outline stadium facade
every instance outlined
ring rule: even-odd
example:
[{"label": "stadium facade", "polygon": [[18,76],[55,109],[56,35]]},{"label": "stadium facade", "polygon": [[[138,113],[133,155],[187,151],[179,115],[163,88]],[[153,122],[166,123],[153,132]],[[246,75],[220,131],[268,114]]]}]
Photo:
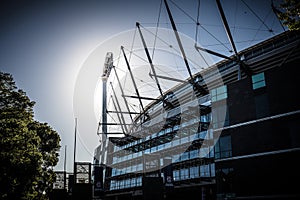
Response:
[{"label": "stadium facade", "polygon": [[132,127],[130,134],[123,137],[107,137],[95,151],[94,164],[99,166],[102,175],[94,182],[101,182],[98,194],[105,199],[181,199],[189,197],[189,199],[299,199],[300,195],[297,182],[300,177],[300,165],[298,161],[300,154],[300,104],[298,67],[300,63],[300,37],[299,32],[287,31],[237,53],[241,59],[238,63],[234,56],[217,63],[172,88],[167,93],[164,98],[152,102],[145,108],[145,112],[135,118],[136,125]]}]

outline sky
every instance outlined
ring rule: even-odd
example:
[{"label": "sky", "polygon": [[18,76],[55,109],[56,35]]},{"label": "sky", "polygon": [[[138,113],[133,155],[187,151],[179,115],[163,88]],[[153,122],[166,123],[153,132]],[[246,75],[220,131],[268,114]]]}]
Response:
[{"label": "sky", "polygon": [[[94,150],[99,143],[97,133],[98,118],[94,115],[100,112],[87,110],[87,116],[75,110],[80,102],[82,107],[94,107],[94,97],[86,101],[78,101],[81,95],[83,99],[86,94],[79,94],[78,87],[85,88],[94,96],[94,92],[98,87],[95,83],[86,84],[79,79],[84,74],[85,66],[98,48],[105,48],[105,44],[124,32],[134,33],[136,21],[140,22],[145,27],[155,27],[159,18],[161,27],[171,28],[164,5],[161,8],[161,0],[112,0],[108,1],[100,0],[79,1],[79,0],[46,1],[32,0],[0,0],[0,70],[12,74],[18,87],[24,90],[31,100],[35,101],[34,111],[36,120],[47,123],[60,134],[61,142],[60,161],[54,170],[63,170],[65,158],[67,165],[67,170],[72,172],[73,162],[73,150],[75,126],[75,117],[77,121],[77,137],[76,162],[92,162]],[[270,37],[283,31],[282,27],[271,10],[270,0],[232,0],[228,1],[222,0],[222,4],[238,50]],[[230,56],[230,46],[214,1],[210,0],[201,1],[199,16],[199,21],[202,25],[196,37],[195,19],[197,21],[198,5],[198,0],[188,0],[184,1],[174,0],[169,2],[178,30],[192,38],[204,47]],[[93,71],[95,76],[100,78],[105,54],[99,61],[99,70]],[[273,0],[276,5],[280,1]],[[66,159],[64,152],[67,147]],[[95,99],[100,103],[101,99]],[[272,28],[273,32],[267,30]],[[84,123],[89,120],[89,124]]]}]

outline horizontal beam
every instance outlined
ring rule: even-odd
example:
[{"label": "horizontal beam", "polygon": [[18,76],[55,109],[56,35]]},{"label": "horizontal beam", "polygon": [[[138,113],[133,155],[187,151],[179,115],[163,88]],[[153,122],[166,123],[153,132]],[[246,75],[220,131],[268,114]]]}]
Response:
[{"label": "horizontal beam", "polygon": [[135,96],[127,95],[123,95],[124,97],[133,98],[141,99],[146,100],[159,100],[159,99],[148,97]]},{"label": "horizontal beam", "polygon": [[106,110],[106,113],[116,113],[129,114],[142,114],[138,112],[132,112],[120,111],[122,112],[118,111],[110,111]]},{"label": "horizontal beam", "polygon": [[119,132],[109,132],[107,133],[98,133],[98,135],[101,134],[106,134],[104,135],[109,134],[120,134],[127,135],[125,133]]},{"label": "horizontal beam", "polygon": [[130,124],[118,123],[99,123],[99,125],[132,125],[134,124]]},{"label": "horizontal beam", "polygon": [[224,55],[211,50],[206,49],[198,46],[195,44],[195,46],[196,50],[200,50],[213,55],[226,59],[234,61],[237,61],[237,59],[234,59]]},{"label": "horizontal beam", "polygon": [[[187,81],[179,79],[169,77],[158,75],[155,76],[158,78],[159,78],[172,81],[184,83],[187,83]],[[151,78],[156,75],[149,73],[149,75]]]}]

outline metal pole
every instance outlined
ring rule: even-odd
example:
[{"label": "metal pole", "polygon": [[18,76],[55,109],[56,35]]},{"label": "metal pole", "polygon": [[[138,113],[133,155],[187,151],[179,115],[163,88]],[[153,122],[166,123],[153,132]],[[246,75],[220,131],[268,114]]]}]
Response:
[{"label": "metal pole", "polygon": [[[191,83],[194,87],[196,89],[200,91],[201,93],[206,94],[208,93],[208,91],[200,85],[193,82],[193,76],[187,59],[183,46],[178,33],[173,17],[167,2],[167,0],[164,0],[164,1],[167,11],[169,17],[173,30],[174,33],[180,49],[182,56],[189,74]],[[203,78],[199,73],[198,78],[199,76],[202,81],[203,79]]]},{"label": "metal pole", "polygon": [[103,72],[102,77],[102,121],[103,123],[102,128],[102,132],[104,133],[106,133],[101,135],[101,150],[100,163],[104,163],[104,162],[106,159],[105,148],[107,137],[107,112],[106,114],[107,106],[107,80],[109,77],[111,70],[111,69],[113,66],[113,53],[111,52],[107,52],[105,59]]},{"label": "metal pole", "polygon": [[66,189],[66,165],[67,151],[67,145],[65,145],[65,149],[64,162],[64,189]]},{"label": "metal pole", "polygon": [[139,98],[139,102],[141,106],[143,113],[145,113],[144,107],[142,102],[140,96],[137,86],[132,73],[128,60],[125,53],[124,48],[125,47],[121,46],[121,49],[123,53],[123,55],[125,59],[125,61],[127,65],[128,70],[130,73],[131,78],[135,89],[136,93]]},{"label": "metal pole", "polygon": [[114,71],[119,85],[123,99],[125,103],[128,113],[133,123],[133,120],[130,110],[127,100],[124,95],[124,92],[119,78],[116,70],[114,66],[113,67]]},{"label": "metal pole", "polygon": [[167,0],[164,0],[164,1],[167,11],[172,27],[178,43],[179,47],[185,63],[187,69],[190,77],[192,80],[193,76],[192,78],[192,73],[188,63],[184,49],[178,33],[175,23],[173,19],[173,17],[167,2]]},{"label": "metal pole", "polygon": [[[115,107],[116,111],[122,112],[119,102],[117,97],[113,86],[111,82],[110,83],[113,93],[114,96],[117,104],[117,107]],[[124,118],[123,113],[120,113],[122,121],[119,122],[125,124],[126,122]],[[124,127],[127,134],[128,132],[128,130],[126,125],[124,125]]]},{"label": "metal pole", "polygon": [[229,26],[224,13],[222,6],[220,2],[220,0],[216,0],[217,5],[220,13],[223,24],[227,35],[229,39],[231,45],[238,60],[240,60],[239,56],[238,55],[237,50],[234,43]]},{"label": "metal pole", "polygon": [[74,139],[74,155],[73,162],[74,160],[73,166],[74,170],[73,168],[74,178],[74,185],[76,182],[76,164],[75,166],[76,160],[76,144],[77,130],[77,118],[75,118],[75,124]]},{"label": "metal pole", "polygon": [[155,80],[161,96],[163,99],[163,95],[162,90],[158,81],[156,74],[155,69],[153,65],[152,60],[149,53],[146,43],[140,28],[140,24],[137,22],[136,21],[136,25],[138,29],[143,45],[147,56],[148,61],[150,65],[152,72],[154,75]]},{"label": "metal pole", "polygon": [[232,48],[233,49],[237,60],[238,66],[238,80],[242,79],[241,78],[241,67],[249,77],[250,75],[251,77],[252,72],[250,68],[245,65],[246,64],[242,62],[240,56],[238,54],[233,38],[231,34],[231,32],[225,15],[221,4],[220,1],[221,0],[216,0],[217,5],[219,10],[224,27],[229,40]]},{"label": "metal pole", "polygon": [[[119,112],[117,112],[117,115],[121,128],[123,133],[125,133],[124,129],[122,124],[126,122],[123,121],[123,123],[120,117]],[[115,109],[117,111],[117,107],[115,102],[113,98],[113,96],[111,96],[112,101]],[[125,125],[124,125],[125,127],[127,126]]]}]

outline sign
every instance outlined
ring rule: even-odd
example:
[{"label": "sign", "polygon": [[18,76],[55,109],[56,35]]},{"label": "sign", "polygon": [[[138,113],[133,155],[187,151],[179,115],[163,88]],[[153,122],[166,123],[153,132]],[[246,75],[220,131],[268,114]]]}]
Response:
[{"label": "sign", "polygon": [[94,169],[94,196],[100,196],[104,189],[103,186],[103,167],[101,166],[95,166]]},{"label": "sign", "polygon": [[163,171],[165,183],[164,182],[166,189],[173,189],[174,187],[173,171],[173,169],[172,164],[170,159],[164,159],[164,163],[170,163],[170,164],[163,168]]}]

